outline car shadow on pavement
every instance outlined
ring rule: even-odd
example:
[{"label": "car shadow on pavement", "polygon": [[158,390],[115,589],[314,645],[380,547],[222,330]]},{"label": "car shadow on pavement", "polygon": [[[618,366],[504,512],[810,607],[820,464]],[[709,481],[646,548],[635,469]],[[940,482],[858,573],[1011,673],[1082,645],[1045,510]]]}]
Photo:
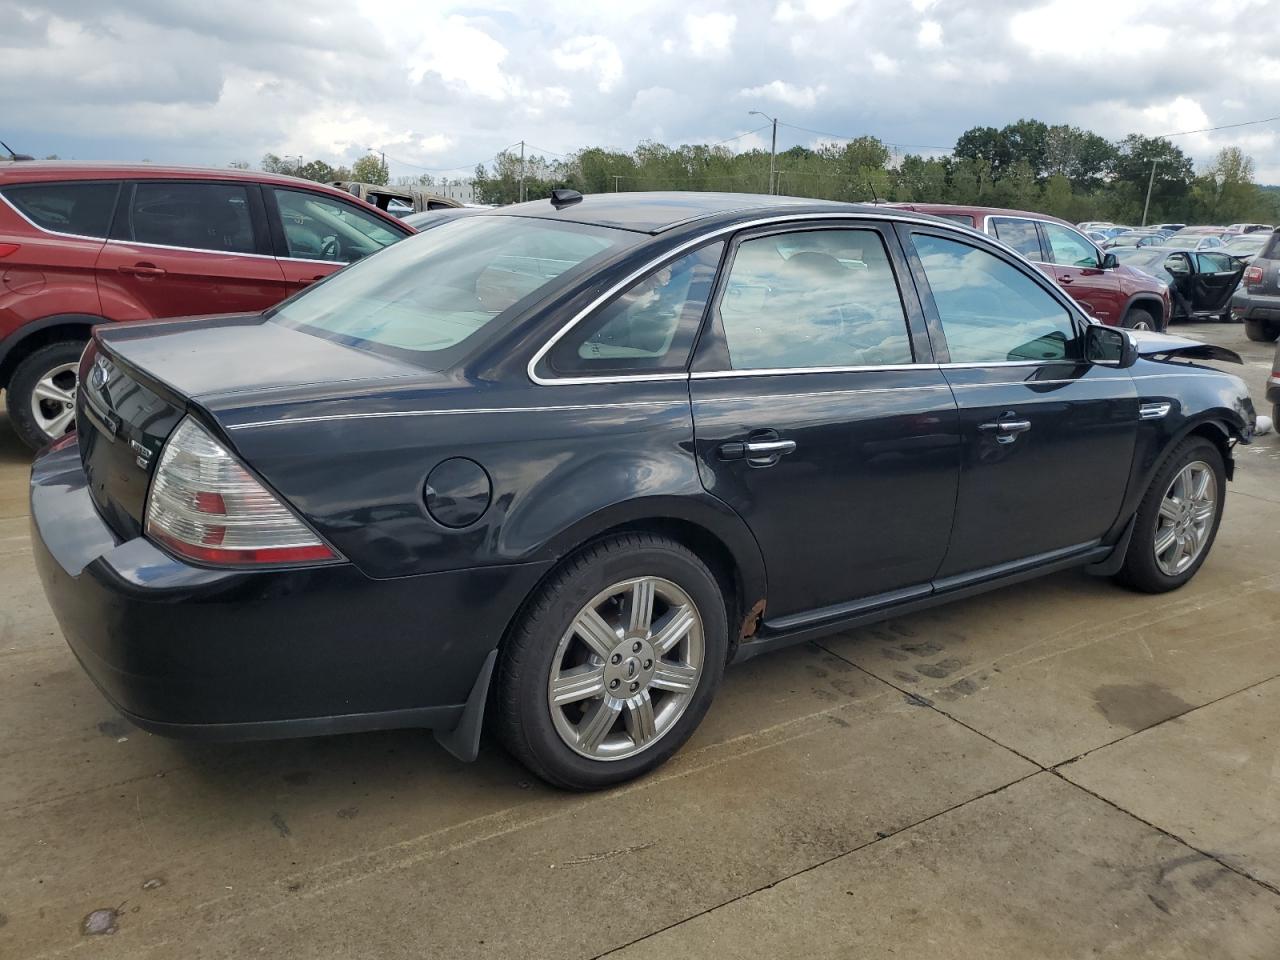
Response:
[{"label": "car shadow on pavement", "polygon": [[21,442],[10,423],[6,409],[0,404],[0,467],[11,465],[22,465],[29,464],[32,456],[31,451]]}]

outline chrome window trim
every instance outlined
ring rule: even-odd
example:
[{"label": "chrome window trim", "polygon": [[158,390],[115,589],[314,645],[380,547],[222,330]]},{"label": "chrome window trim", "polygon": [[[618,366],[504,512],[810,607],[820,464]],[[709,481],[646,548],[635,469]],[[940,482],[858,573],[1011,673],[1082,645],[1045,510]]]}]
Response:
[{"label": "chrome window trim", "polygon": [[[87,240],[102,243],[108,242],[108,238],[57,231],[44,227],[30,219],[5,196],[0,187],[0,200],[20,218],[29,225],[38,231],[51,236],[82,240]],[[62,185],[72,181],[64,181],[53,180],[49,181],[37,181],[30,183],[18,183],[6,185],[11,187],[45,185]],[[114,180],[73,181],[77,183],[112,183],[118,186],[124,181]],[[110,229],[110,221],[107,228]]]},{"label": "chrome window trim", "polygon": [[330,414],[256,421],[227,425],[228,430],[243,430],[257,427],[365,419],[484,414],[504,414],[557,412],[642,407],[687,406],[687,397],[676,400],[659,399],[640,401],[626,401],[605,403],[481,408],[456,408],[429,410],[383,411]]},{"label": "chrome window trim", "polygon": [[134,246],[152,249],[172,250],[221,256],[255,258],[260,259],[273,260],[278,259],[271,255],[244,252],[215,250],[207,248],[162,244],[114,238],[107,238],[106,243],[110,245],[125,246]]}]

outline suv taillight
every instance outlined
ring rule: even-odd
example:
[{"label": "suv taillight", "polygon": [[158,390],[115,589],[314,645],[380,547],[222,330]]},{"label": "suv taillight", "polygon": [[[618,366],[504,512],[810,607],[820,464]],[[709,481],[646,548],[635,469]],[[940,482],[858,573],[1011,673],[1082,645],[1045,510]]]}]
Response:
[{"label": "suv taillight", "polygon": [[1244,284],[1247,286],[1256,286],[1262,283],[1264,274],[1262,268],[1256,265],[1250,265],[1245,271],[1243,277]]},{"label": "suv taillight", "polygon": [[165,443],[148,493],[145,528],[147,536],[181,556],[206,563],[230,566],[328,561],[338,556],[199,424],[187,416],[178,426]]}]

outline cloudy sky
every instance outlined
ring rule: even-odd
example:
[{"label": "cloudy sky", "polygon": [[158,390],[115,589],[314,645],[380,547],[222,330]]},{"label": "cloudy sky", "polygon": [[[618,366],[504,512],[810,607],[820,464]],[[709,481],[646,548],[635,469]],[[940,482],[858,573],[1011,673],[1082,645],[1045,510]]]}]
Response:
[{"label": "cloudy sky", "polygon": [[[80,158],[215,164],[259,160],[266,151],[347,162],[370,147],[386,151],[395,175],[466,170],[522,138],[546,153],[567,153],[588,143],[630,149],[640,140],[769,145],[754,108],[782,119],[779,148],[819,140],[818,132],[851,136],[869,133],[909,150],[948,146],[970,125],[1000,125],[1022,117],[1078,124],[1110,137],[1192,130],[1280,114],[1280,0],[1123,0],[741,0],[735,3],[659,0],[621,2],[476,0],[475,4],[375,0],[0,0],[0,137],[20,152]],[[1280,183],[1280,122],[1176,138],[1198,162],[1235,143],[1254,156],[1261,182]]]}]

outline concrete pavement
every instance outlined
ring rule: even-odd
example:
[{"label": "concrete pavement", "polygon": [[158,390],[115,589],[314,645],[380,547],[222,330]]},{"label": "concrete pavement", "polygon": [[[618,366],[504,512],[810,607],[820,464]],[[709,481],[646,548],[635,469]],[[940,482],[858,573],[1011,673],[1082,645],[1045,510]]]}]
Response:
[{"label": "concrete pavement", "polygon": [[[186,745],[146,735],[115,716],[66,650],[31,569],[25,514],[26,455],[0,424],[0,957],[551,957],[892,957],[1280,957],[1280,571],[1280,444],[1273,435],[1244,450],[1215,552],[1192,585],[1166,598],[1142,597],[1074,572],[795,648],[733,669],[702,730],[666,768],[638,783],[589,797],[557,793],[534,780],[489,742],[473,766],[457,763],[416,731],[244,745]],[[1181,328],[1266,358],[1232,326]],[[1265,370],[1245,368],[1259,403]]]}]

